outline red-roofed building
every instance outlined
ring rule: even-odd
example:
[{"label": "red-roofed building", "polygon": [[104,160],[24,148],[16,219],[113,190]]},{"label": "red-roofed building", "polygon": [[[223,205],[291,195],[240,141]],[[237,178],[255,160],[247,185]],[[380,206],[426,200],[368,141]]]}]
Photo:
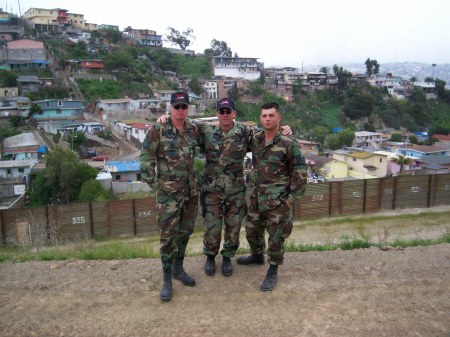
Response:
[{"label": "red-roofed building", "polygon": [[450,135],[436,134],[435,133],[432,137],[439,140],[433,145],[441,147],[445,149],[450,150]]}]

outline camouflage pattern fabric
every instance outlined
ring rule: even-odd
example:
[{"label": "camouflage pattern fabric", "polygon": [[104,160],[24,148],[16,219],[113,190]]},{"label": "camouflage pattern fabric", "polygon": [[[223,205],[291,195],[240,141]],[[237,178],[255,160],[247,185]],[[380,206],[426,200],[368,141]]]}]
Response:
[{"label": "camouflage pattern fabric", "polygon": [[245,198],[246,184],[245,184],[243,163],[246,153],[250,151],[250,144],[253,133],[251,128],[243,124],[235,123],[232,129],[224,133],[219,126],[200,126],[201,137],[198,144],[206,156],[206,160],[202,183],[202,187],[205,194],[205,213],[204,253],[208,255],[217,255],[220,248],[222,227],[224,225],[224,243],[221,255],[233,258],[239,245],[239,234],[242,221],[245,216],[247,208]]},{"label": "camouflage pattern fabric", "polygon": [[158,223],[160,231],[160,252],[163,263],[173,263],[175,256],[184,255],[189,238],[194,229],[198,206],[198,193],[196,187],[194,171],[194,162],[195,150],[199,133],[198,127],[186,119],[183,131],[176,130],[170,119],[164,124],[156,124],[149,129],[144,140],[140,157],[141,178],[151,186],[158,188],[157,196],[158,210]]},{"label": "camouflage pattern fabric", "polygon": [[266,143],[264,131],[259,132],[254,135],[252,145],[252,156],[253,167],[256,173],[256,184],[251,196],[251,200],[248,215],[249,222],[246,227],[246,236],[250,246],[252,254],[263,254],[265,247],[264,233],[266,228],[269,235],[268,244],[268,260],[270,264],[280,265],[283,263],[284,243],[292,231],[292,204],[295,199],[300,197],[305,193],[307,178],[307,167],[298,142],[290,136],[282,136],[281,129],[271,142]]}]

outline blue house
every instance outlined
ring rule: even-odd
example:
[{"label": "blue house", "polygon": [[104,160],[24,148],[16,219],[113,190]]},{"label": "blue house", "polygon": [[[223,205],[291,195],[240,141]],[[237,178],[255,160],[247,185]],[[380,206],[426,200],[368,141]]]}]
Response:
[{"label": "blue house", "polygon": [[82,100],[60,99],[46,99],[48,100],[33,101],[33,104],[37,105],[42,109],[42,113],[35,113],[32,118],[39,121],[51,120],[76,119],[81,119],[85,110]]},{"label": "blue house", "polygon": [[111,173],[114,182],[126,182],[141,181],[140,165],[140,161],[107,161],[104,167],[107,172]]},{"label": "blue house", "polygon": [[449,155],[449,151],[443,148],[436,146],[419,145],[415,145],[411,147],[406,147],[397,149],[396,153],[404,156],[419,157],[424,157],[432,155],[436,155],[447,156]]}]

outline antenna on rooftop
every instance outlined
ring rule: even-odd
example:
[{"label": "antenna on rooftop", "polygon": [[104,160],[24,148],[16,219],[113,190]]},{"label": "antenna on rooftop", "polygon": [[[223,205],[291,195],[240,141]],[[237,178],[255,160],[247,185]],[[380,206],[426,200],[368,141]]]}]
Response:
[{"label": "antenna on rooftop", "polygon": [[20,1],[21,0],[18,0],[18,5],[19,13],[19,17],[23,16],[21,14]]}]

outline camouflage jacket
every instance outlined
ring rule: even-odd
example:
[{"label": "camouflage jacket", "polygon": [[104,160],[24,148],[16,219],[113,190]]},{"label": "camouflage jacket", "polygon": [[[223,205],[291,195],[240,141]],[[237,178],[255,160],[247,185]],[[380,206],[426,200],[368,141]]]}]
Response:
[{"label": "camouflage jacket", "polygon": [[150,185],[159,182],[159,188],[168,193],[186,193],[186,187],[190,190],[192,195],[197,194],[195,186],[194,159],[199,131],[197,126],[186,120],[184,126],[184,131],[181,133],[174,127],[170,119],[164,124],[156,123],[153,127],[149,129],[144,140],[140,157],[141,178]]},{"label": "camouflage jacket", "polygon": [[253,137],[252,150],[253,157],[252,158],[253,167],[256,173],[256,185],[254,190],[252,196],[257,198],[259,211],[264,211],[273,209],[280,205],[284,200],[298,198],[304,194],[306,188],[307,178],[307,167],[298,143],[292,136],[283,136],[280,130],[273,140],[266,144],[264,131],[257,132]]},{"label": "camouflage jacket", "polygon": [[229,132],[225,133],[221,130],[219,125],[215,126],[206,125],[200,126],[201,137],[198,144],[206,156],[206,160],[203,178],[203,188],[208,191],[232,193],[245,189],[244,170],[243,166],[245,154],[251,150],[250,144],[253,133],[251,128],[243,124],[235,123],[233,127]]}]

